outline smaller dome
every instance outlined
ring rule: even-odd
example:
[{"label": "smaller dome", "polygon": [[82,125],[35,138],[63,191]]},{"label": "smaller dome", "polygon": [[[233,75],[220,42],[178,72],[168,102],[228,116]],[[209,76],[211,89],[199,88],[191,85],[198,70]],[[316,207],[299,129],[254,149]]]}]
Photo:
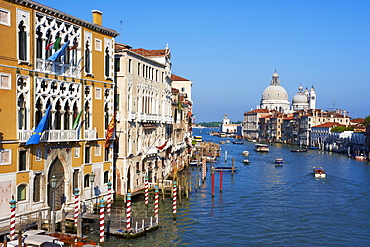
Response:
[{"label": "smaller dome", "polygon": [[307,99],[306,95],[305,95],[301,93],[298,93],[293,97],[292,102],[294,104],[306,104],[308,103],[308,99]]},{"label": "smaller dome", "polygon": [[273,73],[272,77],[279,77],[279,76],[275,71],[274,74]]}]

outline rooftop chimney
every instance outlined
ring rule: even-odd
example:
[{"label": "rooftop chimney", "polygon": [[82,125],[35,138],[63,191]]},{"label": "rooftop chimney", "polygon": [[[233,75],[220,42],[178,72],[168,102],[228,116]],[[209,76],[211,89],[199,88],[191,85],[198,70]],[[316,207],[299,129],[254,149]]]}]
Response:
[{"label": "rooftop chimney", "polygon": [[93,23],[98,25],[102,26],[102,12],[98,10],[92,10]]}]

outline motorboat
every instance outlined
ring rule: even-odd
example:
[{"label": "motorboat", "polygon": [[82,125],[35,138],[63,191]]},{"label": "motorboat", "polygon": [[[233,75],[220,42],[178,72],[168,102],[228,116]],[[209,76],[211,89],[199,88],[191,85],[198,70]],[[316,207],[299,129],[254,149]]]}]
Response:
[{"label": "motorboat", "polygon": [[304,149],[290,149],[291,152],[307,152],[307,149],[303,148]]},{"label": "motorboat", "polygon": [[243,162],[245,164],[249,164],[251,162],[247,159],[244,159]]},{"label": "motorboat", "polygon": [[225,166],[221,167],[216,167],[212,169],[215,171],[224,171],[228,172],[237,171],[238,169],[238,167],[228,167]]},{"label": "motorboat", "polygon": [[99,245],[95,242],[86,238],[78,237],[75,235],[63,233],[54,232],[56,233],[50,233],[46,236],[48,236],[59,239],[58,240],[58,241],[64,243],[64,246],[77,247],[85,247],[90,246],[88,247],[97,246]]},{"label": "motorboat", "polygon": [[255,148],[254,150],[258,152],[269,152],[269,148],[267,144],[255,144]]},{"label": "motorboat", "polygon": [[313,167],[314,174],[315,178],[325,178],[326,176],[326,174],[323,168],[321,167]]},{"label": "motorboat", "polygon": [[240,141],[234,141],[231,143],[241,145],[244,143]]},{"label": "motorboat", "polygon": [[249,151],[246,151],[246,150],[242,152],[243,157],[244,156],[248,156],[249,155]]},{"label": "motorboat", "polygon": [[275,166],[283,166],[284,164],[284,162],[282,158],[276,158],[275,161]]},{"label": "motorboat", "polygon": [[357,160],[366,160],[369,158],[363,154],[359,154],[361,155],[356,155],[353,157]]},{"label": "motorboat", "polygon": [[190,166],[198,166],[198,161],[197,160],[193,160],[190,162]]}]

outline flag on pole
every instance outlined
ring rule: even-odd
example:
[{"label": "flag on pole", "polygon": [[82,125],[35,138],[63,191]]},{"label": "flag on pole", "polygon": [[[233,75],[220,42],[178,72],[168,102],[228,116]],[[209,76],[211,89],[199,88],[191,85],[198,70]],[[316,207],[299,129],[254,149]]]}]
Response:
[{"label": "flag on pole", "polygon": [[109,139],[113,136],[115,125],[115,118],[116,114],[115,112],[108,126],[106,135],[105,148],[108,148],[109,146]]},{"label": "flag on pole", "polygon": [[64,55],[65,51],[68,46],[69,42],[69,39],[63,46],[63,47],[58,50],[46,60],[53,61],[57,60],[60,57]]},{"label": "flag on pole", "polygon": [[71,48],[67,48],[68,51],[75,49],[77,49],[79,43],[77,41]]},{"label": "flag on pole", "polygon": [[59,48],[60,43],[61,39],[61,37],[58,37],[56,41],[54,42],[53,47],[54,50],[58,50]]},{"label": "flag on pole", "polygon": [[45,48],[47,50],[51,50],[53,45],[55,44],[53,43],[48,44]]},{"label": "flag on pole", "polygon": [[26,143],[26,145],[34,144],[38,144],[40,140],[42,134],[48,127],[48,120],[50,113],[51,106],[50,104],[42,118],[29,139]]},{"label": "flag on pole", "polygon": [[164,144],[161,146],[156,146],[156,148],[162,150],[167,146],[168,140],[166,140]]},{"label": "flag on pole", "polygon": [[82,109],[77,116],[73,124],[72,129],[76,129],[78,126],[79,125],[82,113]]}]

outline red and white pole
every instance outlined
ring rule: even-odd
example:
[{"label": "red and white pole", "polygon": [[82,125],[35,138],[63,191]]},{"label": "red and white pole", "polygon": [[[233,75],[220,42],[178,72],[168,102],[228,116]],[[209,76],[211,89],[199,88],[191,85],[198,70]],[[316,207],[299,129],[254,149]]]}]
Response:
[{"label": "red and white pole", "polygon": [[104,235],[105,231],[104,218],[104,201],[102,198],[100,201],[100,243],[104,243]]},{"label": "red and white pole", "polygon": [[214,169],[212,166],[211,170],[211,174],[212,186],[212,196],[213,198],[215,193],[214,192],[215,189],[214,184],[215,180],[214,182],[214,175],[215,177],[214,173]]},{"label": "red and white pole", "polygon": [[145,175],[145,205],[148,206],[149,196],[149,190],[148,179],[148,175]]},{"label": "red and white pole", "polygon": [[202,180],[205,180],[206,178],[206,157],[203,157],[202,160]]},{"label": "red and white pole", "polygon": [[154,202],[155,200],[154,209],[154,217],[157,224],[158,222],[158,204],[159,198],[158,194],[159,190],[158,189],[158,185],[156,185],[155,188],[155,196],[154,200],[155,198]]},{"label": "red and white pole", "polygon": [[127,194],[126,212],[126,230],[129,231],[130,231],[131,227],[131,194],[129,191]]},{"label": "red and white pole", "polygon": [[79,207],[79,189],[77,188],[75,188],[75,194],[74,192],[75,197],[74,206],[74,224],[76,227],[78,223]]},{"label": "red and white pole", "polygon": [[107,216],[110,216],[111,212],[112,195],[111,184],[112,186],[111,182],[108,182],[107,185],[108,191],[107,206]]},{"label": "red and white pole", "polygon": [[11,210],[10,225],[10,238],[12,241],[15,240],[15,216],[16,202],[14,198],[14,196],[12,196],[12,198],[10,202],[9,201]]},{"label": "red and white pole", "polygon": [[222,168],[220,171],[220,192],[222,192]]},{"label": "red and white pole", "polygon": [[175,181],[173,181],[173,219],[176,219],[177,207],[177,182]]}]

